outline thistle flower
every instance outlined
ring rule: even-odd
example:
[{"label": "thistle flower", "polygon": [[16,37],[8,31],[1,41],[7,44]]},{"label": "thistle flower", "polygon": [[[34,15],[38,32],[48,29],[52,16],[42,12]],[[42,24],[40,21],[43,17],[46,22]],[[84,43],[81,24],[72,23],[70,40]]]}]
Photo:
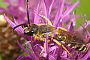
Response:
[{"label": "thistle flower", "polygon": [[[31,17],[32,19],[30,20],[32,24],[48,24],[47,20],[46,19],[50,20],[53,26],[56,27],[62,27],[68,30],[69,31],[75,30],[76,31],[80,32],[82,29],[83,31],[81,34],[85,35],[85,37],[87,40],[87,42],[89,42],[90,36],[90,35],[87,29],[86,28],[90,23],[90,21],[87,21],[87,17],[85,20],[86,20],[86,23],[83,19],[83,25],[81,25],[81,27],[77,29],[76,22],[76,18],[80,16],[81,15],[76,15],[76,11],[73,12],[73,14],[71,13],[74,8],[79,4],[79,0],[73,4],[69,3],[72,1],[70,0],[67,1],[63,0],[55,0],[57,1],[53,0],[39,0],[35,2],[36,3],[35,6],[31,7],[30,6],[28,7],[34,11],[29,11],[32,12],[33,17]],[[26,60],[24,59],[29,60],[48,60],[46,59],[51,60],[89,60],[90,58],[90,54],[89,56],[90,50],[90,43],[88,43],[87,44],[88,48],[88,52],[86,53],[81,53],[80,51],[76,51],[70,48],[68,48],[68,49],[73,57],[74,58],[70,58],[69,54],[60,46],[56,45],[58,44],[53,44],[53,43],[52,41],[49,45],[47,42],[47,38],[49,37],[46,37],[45,42],[45,47],[44,52],[40,55],[43,57],[39,57],[40,53],[44,47],[44,45],[43,47],[44,42],[37,40],[38,41],[34,41],[34,38],[29,36],[25,35],[22,33],[23,29],[22,27],[19,27],[15,29],[18,33],[22,35],[26,40],[25,45],[28,49],[32,50],[32,52],[29,51],[22,46],[19,42],[20,41],[17,41],[18,45],[26,52],[29,54],[27,55],[22,55],[17,58],[17,60]],[[19,22],[16,22],[18,21],[14,19],[14,22],[13,22],[4,15],[4,16],[7,21],[11,26],[13,28],[18,25],[19,25]],[[29,3],[30,4],[34,4],[34,2],[31,1],[33,0],[30,0]],[[45,18],[43,18],[37,14],[39,14],[45,16]],[[28,45],[30,42],[31,46]],[[20,21],[22,20],[18,20]],[[55,46],[52,46],[53,45]]]}]

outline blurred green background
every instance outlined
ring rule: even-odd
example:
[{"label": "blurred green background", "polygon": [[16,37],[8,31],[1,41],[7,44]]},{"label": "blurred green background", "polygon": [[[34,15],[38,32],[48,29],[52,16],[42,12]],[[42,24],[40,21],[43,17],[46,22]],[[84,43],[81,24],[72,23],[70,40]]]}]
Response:
[{"label": "blurred green background", "polygon": [[[87,15],[87,19],[90,20],[90,6],[89,8],[90,4],[90,0],[80,0],[79,6],[75,8],[76,12],[76,14],[80,14]],[[8,6],[8,4],[3,2],[3,0],[0,0],[0,7],[6,8],[4,7]],[[78,18],[76,21],[78,22],[76,24],[79,28],[81,23],[82,25],[82,18]],[[90,24],[87,28],[89,31],[90,33]],[[76,2],[78,0],[73,0],[73,2]],[[1,60],[1,56],[0,59]],[[85,17],[84,18],[85,20]]]},{"label": "blurred green background", "polygon": [[[76,8],[76,14],[83,14],[84,15],[84,19],[85,19],[85,15],[86,15],[88,20],[90,20],[90,6],[89,8],[90,4],[90,0],[80,0],[79,7],[80,8],[76,7],[75,10]],[[82,18],[79,18],[76,20],[77,24],[76,22],[77,27],[80,27],[80,24],[83,23]],[[89,31],[90,33],[90,25],[88,25],[87,28]],[[73,0],[73,2],[76,2],[78,0]]]}]

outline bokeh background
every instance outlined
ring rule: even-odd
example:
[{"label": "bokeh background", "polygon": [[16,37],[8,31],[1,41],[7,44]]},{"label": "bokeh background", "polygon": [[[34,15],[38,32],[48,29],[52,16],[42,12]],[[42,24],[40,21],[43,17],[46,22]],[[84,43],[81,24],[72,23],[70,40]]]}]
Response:
[{"label": "bokeh background", "polygon": [[[85,16],[86,15],[88,20],[90,20],[90,6],[89,8],[90,4],[90,0],[80,0],[79,7],[80,8],[76,7],[75,10],[76,8],[76,13],[79,14],[83,14]],[[76,24],[79,28],[80,24],[78,23],[83,23],[81,19],[83,18],[79,18],[76,20],[77,22]],[[89,31],[90,33],[90,24],[87,28]],[[76,0],[73,0],[74,3]],[[85,20],[85,17],[84,18]]]},{"label": "bokeh background", "polygon": [[[90,0],[80,0],[79,6],[75,8],[74,10],[76,10],[76,14],[82,14],[84,16],[84,19],[85,19],[85,16],[84,15],[86,15],[88,20],[90,20]],[[77,27],[80,27],[80,24],[82,24],[83,22],[81,17],[76,19],[76,25],[77,25]],[[8,4],[4,2],[3,2],[3,0],[0,0],[0,7],[6,8],[6,6],[8,6]],[[90,32],[90,25],[87,28],[89,31]],[[73,0],[73,2],[72,3],[76,2],[76,0]],[[0,60],[2,60],[2,57],[0,56]],[[18,48],[18,50],[21,48]],[[6,57],[8,57],[7,54]],[[4,27],[5,28],[8,26]],[[12,53],[10,53],[11,55]],[[9,58],[11,58],[9,57]],[[0,27],[1,28],[1,27]],[[9,28],[10,28],[10,27]],[[12,29],[11,29],[12,30]],[[1,31],[0,32],[1,32]],[[16,33],[15,33],[16,34]],[[21,37],[20,38],[21,38]],[[1,47],[1,46],[0,46]],[[0,49],[1,50],[1,49]],[[20,50],[21,51],[21,50]],[[20,52],[21,53],[21,52]],[[7,60],[7,59],[6,59]],[[13,60],[14,60],[14,59]]]}]

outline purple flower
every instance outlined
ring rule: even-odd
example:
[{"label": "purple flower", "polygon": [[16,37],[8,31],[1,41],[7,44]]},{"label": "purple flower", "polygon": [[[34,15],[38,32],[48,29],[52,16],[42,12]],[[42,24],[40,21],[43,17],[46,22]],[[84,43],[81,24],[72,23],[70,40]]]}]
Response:
[{"label": "purple flower", "polygon": [[[87,21],[87,18],[85,19],[86,21],[83,20],[83,25],[77,29],[76,22],[76,18],[80,16],[82,16],[83,19],[83,16],[81,15],[76,15],[76,11],[73,12],[73,14],[72,14],[72,10],[79,4],[79,0],[73,4],[71,4],[71,0],[66,1],[64,0],[39,0],[35,1],[33,0],[29,0],[29,8],[30,16],[30,20],[32,24],[48,24],[48,21],[46,19],[50,20],[52,25],[56,28],[58,27],[62,27],[68,30],[68,31],[72,31],[74,30],[80,32],[82,30],[83,30],[81,34],[85,35],[86,41],[86,42],[90,42],[90,35],[87,29],[86,28],[90,23],[90,21]],[[71,58],[67,52],[63,49],[61,45],[60,46],[55,43],[55,44],[52,42],[51,41],[48,45],[47,38],[49,37],[46,37],[45,41],[36,40],[35,42],[34,39],[34,38],[23,34],[23,32],[22,34],[23,28],[21,26],[15,29],[15,30],[26,39],[25,42],[25,46],[29,49],[33,51],[31,52],[29,51],[22,46],[19,42],[20,41],[17,41],[18,45],[26,52],[29,54],[27,55],[22,55],[17,58],[17,60],[48,60],[46,59],[51,60],[89,60],[90,58],[90,43],[87,43],[88,49],[87,53],[81,53],[80,51],[76,51],[72,49],[67,47],[68,46],[65,46],[70,52],[73,57]],[[13,28],[18,25],[21,24],[21,22],[22,20],[22,23],[27,23],[26,22],[25,18],[22,17],[26,16],[25,5],[25,0],[20,1],[18,0],[12,0],[17,3],[15,5],[11,4],[9,0],[5,0],[6,3],[7,1],[10,5],[9,6],[5,11],[6,12],[10,13],[11,15],[15,17],[16,16],[21,19],[14,19],[14,22],[13,22],[4,15],[4,16],[7,21],[11,26]],[[40,53],[43,49],[44,47],[45,46],[44,52],[41,55],[40,57]],[[19,10],[19,9],[21,6],[24,10],[23,11]],[[46,17],[44,18],[42,18],[42,15]],[[31,44],[31,46],[30,46],[27,44]],[[45,44],[44,46],[44,42],[45,42]],[[1,10],[3,11],[5,10]],[[20,3],[21,2],[23,3]]]}]

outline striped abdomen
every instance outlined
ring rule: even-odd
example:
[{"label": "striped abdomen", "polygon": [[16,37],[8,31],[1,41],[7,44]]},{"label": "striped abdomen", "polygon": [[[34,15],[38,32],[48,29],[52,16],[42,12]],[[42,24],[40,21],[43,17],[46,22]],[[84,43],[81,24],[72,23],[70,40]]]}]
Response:
[{"label": "striped abdomen", "polygon": [[54,39],[55,39],[60,42],[68,46],[68,47],[72,48],[76,50],[78,50],[82,52],[86,52],[88,49],[87,45],[86,44],[82,39],[80,39],[82,38],[77,35],[72,34],[69,32],[57,31],[59,32],[55,34],[53,38]]},{"label": "striped abdomen", "polygon": [[[64,44],[70,47],[71,48],[76,49],[74,50],[78,50],[84,53],[84,51],[85,53],[88,49],[87,45],[83,44],[70,43],[65,42]],[[61,42],[62,42],[62,41],[61,40]],[[63,42],[64,42],[64,41],[63,40]]]}]

